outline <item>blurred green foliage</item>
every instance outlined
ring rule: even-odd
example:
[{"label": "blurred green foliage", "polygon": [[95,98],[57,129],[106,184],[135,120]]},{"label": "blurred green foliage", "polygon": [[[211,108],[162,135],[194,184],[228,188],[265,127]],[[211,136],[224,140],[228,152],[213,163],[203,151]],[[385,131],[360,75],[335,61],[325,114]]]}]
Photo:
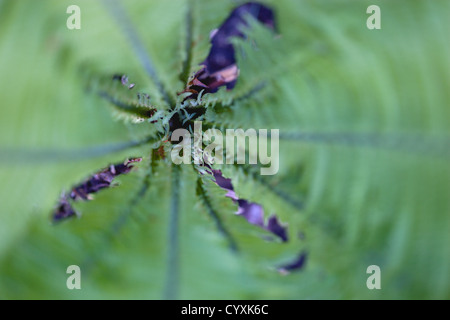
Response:
[{"label": "blurred green foliage", "polygon": [[[449,1],[313,1],[265,1],[275,7],[281,36],[274,38],[258,27],[251,33],[256,45],[238,41],[241,73],[235,90],[204,97],[206,101],[240,96],[262,80],[269,84],[249,102],[207,112],[208,120],[223,128],[276,128],[292,138],[280,140],[280,172],[272,177],[260,177],[239,167],[223,166],[224,175],[231,178],[239,196],[264,205],[266,213],[276,213],[289,227],[290,243],[263,240],[269,235],[232,213],[237,209],[221,189],[203,177],[209,195],[225,226],[238,241],[239,253],[232,253],[194,190],[200,175],[189,166],[183,166],[180,181],[179,268],[177,299],[385,299],[450,298],[450,200],[449,140],[450,136],[450,68]],[[164,298],[164,291],[172,269],[168,259],[170,208],[173,202],[172,170],[169,160],[149,164],[151,144],[107,154],[108,145],[137,140],[155,132],[152,123],[135,124],[119,116],[115,110],[86,87],[85,68],[105,75],[125,72],[136,85],[135,91],[149,92],[156,107],[166,108],[158,91],[141,66],[135,52],[102,2],[90,1],[0,1],[0,182],[0,299],[52,299]],[[124,6],[154,63],[161,80],[173,96],[185,87],[178,79],[184,57],[185,15],[190,1],[124,1]],[[133,173],[119,178],[120,186],[99,193],[94,201],[76,205],[84,216],[55,226],[48,219],[60,193],[107,164],[121,161],[130,156],[144,156],[144,160]],[[239,1],[193,1],[193,70],[205,58],[209,47],[209,35]],[[282,276],[274,268],[293,259],[302,250],[308,250],[308,262],[303,270]],[[379,264],[382,274],[382,290],[366,289],[366,267]],[[74,263],[82,269],[82,290],[68,290],[66,268]],[[381,6],[382,30],[368,30],[366,8],[373,3]],[[81,9],[81,30],[66,29],[66,7],[76,3]],[[141,198],[137,197],[146,179],[150,188]],[[294,204],[302,201],[302,210]]]}]

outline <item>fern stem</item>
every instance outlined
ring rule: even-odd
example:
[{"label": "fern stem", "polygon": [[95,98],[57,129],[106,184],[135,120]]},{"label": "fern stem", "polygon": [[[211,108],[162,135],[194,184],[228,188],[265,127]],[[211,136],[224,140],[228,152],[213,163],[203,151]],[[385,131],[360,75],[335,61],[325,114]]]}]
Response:
[{"label": "fern stem", "polygon": [[229,248],[234,252],[238,252],[238,247],[236,242],[230,233],[226,228],[223,223],[218,214],[214,209],[211,202],[209,197],[206,192],[204,185],[200,177],[197,181],[197,193],[205,206],[209,214],[215,222],[216,226],[220,233],[224,236],[228,243]]},{"label": "fern stem", "polygon": [[168,245],[168,264],[164,294],[164,298],[170,300],[176,299],[178,295],[179,277],[179,210],[180,188],[180,166],[176,165],[172,165],[172,194],[170,211],[169,216]]},{"label": "fern stem", "polygon": [[384,149],[392,151],[398,151],[416,154],[424,154],[429,156],[446,157],[450,157],[450,140],[445,137],[428,137],[421,135],[392,135],[373,133],[350,133],[346,132],[328,133],[302,132],[280,132],[278,139],[288,141],[296,141],[314,144],[324,144],[341,145],[353,147],[363,147]]},{"label": "fern stem", "polygon": [[192,60],[192,46],[193,26],[193,22],[192,5],[190,0],[188,6],[186,17],[186,35],[185,52],[186,56],[183,62],[182,68],[182,72],[180,74],[180,79],[184,85],[188,82],[190,72]]},{"label": "fern stem", "polygon": [[146,194],[150,186],[150,182],[153,172],[151,165],[145,176],[141,187],[136,195],[130,200],[129,204],[126,209],[116,220],[111,227],[112,233],[113,236],[117,235],[121,230],[127,221],[130,216],[133,212],[133,210],[143,198]]},{"label": "fern stem", "polygon": [[246,174],[251,176],[251,177],[280,198],[285,201],[298,210],[303,210],[304,206],[302,202],[291,195],[280,189],[272,185],[264,178],[259,174],[250,169],[250,167],[245,165],[239,165],[235,164],[235,166],[237,166],[241,167]]},{"label": "fern stem", "polygon": [[173,106],[175,103],[165,88],[158,76],[152,60],[140,39],[137,32],[132,23],[126,14],[124,9],[118,0],[102,0],[115,20],[122,30],[123,34],[127,37],[130,43],[137,55],[142,65],[149,76],[153,81],[157,87],[158,90],[161,94],[164,100],[169,106]]},{"label": "fern stem", "polygon": [[137,204],[141,201],[147,192],[150,186],[150,180],[153,175],[153,171],[151,167],[150,167],[143,180],[142,185],[137,194],[130,200],[128,205],[126,208],[113,223],[109,228],[110,232],[105,234],[104,241],[105,244],[102,251],[97,250],[89,254],[84,260],[82,264],[83,273],[88,274],[95,265],[96,262],[100,261],[104,253],[107,249],[111,247],[112,241],[114,237],[117,237],[124,226],[129,220],[129,218]]},{"label": "fern stem", "polygon": [[114,97],[105,91],[100,91],[99,93],[98,91],[99,96],[115,106],[119,110],[139,117],[148,119],[152,117],[152,116],[156,110],[148,107],[144,107],[125,103]]},{"label": "fern stem", "polygon": [[70,150],[52,149],[33,149],[11,148],[4,148],[0,149],[0,164],[15,164],[19,165],[32,164],[38,164],[59,163],[63,161],[76,161],[94,158],[117,152],[122,151],[158,141],[160,139],[152,135],[141,140],[114,144],[109,144],[93,146]]}]

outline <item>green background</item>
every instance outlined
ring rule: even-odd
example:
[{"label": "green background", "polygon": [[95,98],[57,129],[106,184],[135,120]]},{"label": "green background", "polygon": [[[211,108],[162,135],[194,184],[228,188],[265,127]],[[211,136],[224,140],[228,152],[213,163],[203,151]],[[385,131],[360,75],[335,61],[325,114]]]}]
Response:
[{"label": "green background", "polygon": [[[174,269],[169,260],[169,214],[173,199],[170,161],[159,161],[149,166],[151,145],[105,154],[111,144],[137,140],[156,131],[154,124],[134,124],[87,88],[87,77],[125,72],[136,85],[135,92],[148,92],[156,108],[167,109],[117,22],[109,15],[108,6],[96,1],[0,1],[0,299],[159,299],[163,298],[204,299],[450,299],[450,200],[449,136],[450,1],[268,1],[276,11],[280,37],[273,37],[264,29],[252,33],[258,48],[248,43],[238,43],[241,74],[233,92],[218,92],[217,98],[238,97],[264,79],[268,85],[251,100],[231,108],[211,109],[207,117],[221,128],[279,128],[281,133],[294,138],[280,140],[280,171],[276,176],[263,178],[236,167],[223,167],[224,174],[231,178],[239,196],[264,205],[266,214],[275,213],[289,226],[289,243],[264,240],[269,235],[232,213],[237,209],[218,187],[203,177],[214,207],[240,248],[238,253],[231,252],[195,191],[199,174],[189,166],[182,166],[180,182],[179,262]],[[169,93],[174,96],[185,87],[178,78],[185,55],[185,17],[189,1],[170,1],[127,1],[123,4]],[[97,170],[131,156],[144,156],[144,160],[132,174],[118,178],[120,186],[99,193],[93,202],[76,204],[83,217],[54,226],[48,218],[61,193]],[[214,1],[192,1],[193,23],[192,73],[208,53],[209,32],[220,25],[238,1]],[[306,266],[301,271],[282,276],[275,268],[290,261],[302,250],[309,252]],[[66,268],[74,263],[82,268],[81,290],[66,289]],[[366,8],[373,3],[381,7],[381,30],[368,30]],[[68,30],[66,8],[73,3],[81,8],[81,30]],[[381,267],[381,290],[369,290],[366,286],[368,265]],[[147,178],[150,186],[144,196],[135,198]],[[175,291],[167,297],[168,285]]]}]

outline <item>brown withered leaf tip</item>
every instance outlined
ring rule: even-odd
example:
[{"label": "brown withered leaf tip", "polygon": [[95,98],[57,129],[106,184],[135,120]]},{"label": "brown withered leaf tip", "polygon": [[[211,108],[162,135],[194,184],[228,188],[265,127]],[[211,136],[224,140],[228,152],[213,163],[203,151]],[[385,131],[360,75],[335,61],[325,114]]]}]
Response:
[{"label": "brown withered leaf tip", "polygon": [[284,242],[288,242],[288,237],[287,226],[282,224],[281,223],[276,215],[272,214],[265,223],[265,215],[263,207],[259,204],[243,199],[238,198],[235,192],[231,179],[225,178],[220,170],[212,170],[208,165],[208,172],[210,172],[214,178],[214,181],[218,186],[227,191],[226,197],[231,199],[238,204],[238,210],[235,214],[242,216],[250,223],[266,230],[279,237]]},{"label": "brown withered leaf tip", "polygon": [[242,28],[249,25],[246,19],[249,15],[270,29],[275,30],[275,18],[273,10],[266,6],[256,2],[249,2],[235,8],[219,28],[212,31],[210,35],[211,47],[207,58],[201,63],[202,67],[193,77],[188,83],[186,88],[182,93],[188,92],[192,93],[189,99],[195,99],[202,90],[206,93],[213,93],[217,91],[219,87],[224,86],[228,89],[233,89],[239,75],[239,69],[236,62],[235,50],[230,38],[236,37],[244,39],[245,35],[242,31]]},{"label": "brown withered leaf tip", "polygon": [[131,90],[132,89],[135,87],[135,83],[129,83],[128,76],[124,75],[116,74],[114,74],[112,78],[114,80],[120,81],[122,85],[126,87]]},{"label": "brown withered leaf tip", "polygon": [[64,192],[61,196],[52,216],[52,220],[55,222],[59,221],[78,215],[78,214],[73,208],[71,204],[68,199],[67,195]]},{"label": "brown withered leaf tip", "polygon": [[56,208],[53,213],[52,218],[54,222],[75,216],[77,213],[73,208],[70,201],[85,201],[94,199],[92,195],[103,189],[110,187],[115,177],[120,175],[129,173],[133,167],[133,163],[142,161],[142,158],[131,158],[122,163],[110,165],[110,166],[96,173],[83,182],[73,187],[69,195],[63,193]]},{"label": "brown withered leaf tip", "polygon": [[288,263],[284,265],[277,268],[278,272],[283,275],[286,275],[292,272],[298,271],[305,267],[308,255],[306,251],[302,251],[295,259]]}]

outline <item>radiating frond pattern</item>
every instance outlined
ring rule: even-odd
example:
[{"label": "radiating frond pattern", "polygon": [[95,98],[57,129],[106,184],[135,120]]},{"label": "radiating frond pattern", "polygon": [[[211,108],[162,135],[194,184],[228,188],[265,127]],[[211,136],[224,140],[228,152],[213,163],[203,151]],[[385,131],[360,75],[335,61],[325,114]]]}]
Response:
[{"label": "radiating frond pattern", "polygon": [[[237,205],[196,165],[173,166],[168,155],[170,147],[161,128],[184,104],[179,94],[209,52],[209,35],[240,1],[121,1],[119,9],[114,2],[72,1],[82,9],[82,29],[66,29],[66,3],[59,1],[0,1],[0,101],[0,175],[2,183],[0,211],[0,298],[70,298],[299,299],[365,299],[450,298],[449,211],[450,76],[449,1],[375,1],[382,12],[382,30],[368,30],[366,9],[373,1],[263,1],[275,8],[278,35],[256,23],[247,31],[249,40],[234,39],[240,74],[234,89],[203,95],[197,108],[205,109],[199,116],[205,126],[222,129],[231,128],[280,129],[280,170],[275,176],[260,176],[258,166],[218,165],[213,167],[231,180],[238,197],[262,205],[267,216],[274,214],[287,226],[289,241],[284,243],[267,231],[236,215]],[[94,201],[74,203],[82,217],[53,226],[48,219],[61,192],[99,169],[131,157],[144,157],[129,174],[118,177],[119,185],[97,193]],[[76,264],[82,268],[82,290],[66,289],[67,266]],[[382,290],[370,290],[366,288],[367,266],[379,265],[382,273]],[[291,264],[306,251],[303,269],[284,275],[276,269]],[[126,74],[135,87],[130,89],[111,79],[117,73]]]}]

